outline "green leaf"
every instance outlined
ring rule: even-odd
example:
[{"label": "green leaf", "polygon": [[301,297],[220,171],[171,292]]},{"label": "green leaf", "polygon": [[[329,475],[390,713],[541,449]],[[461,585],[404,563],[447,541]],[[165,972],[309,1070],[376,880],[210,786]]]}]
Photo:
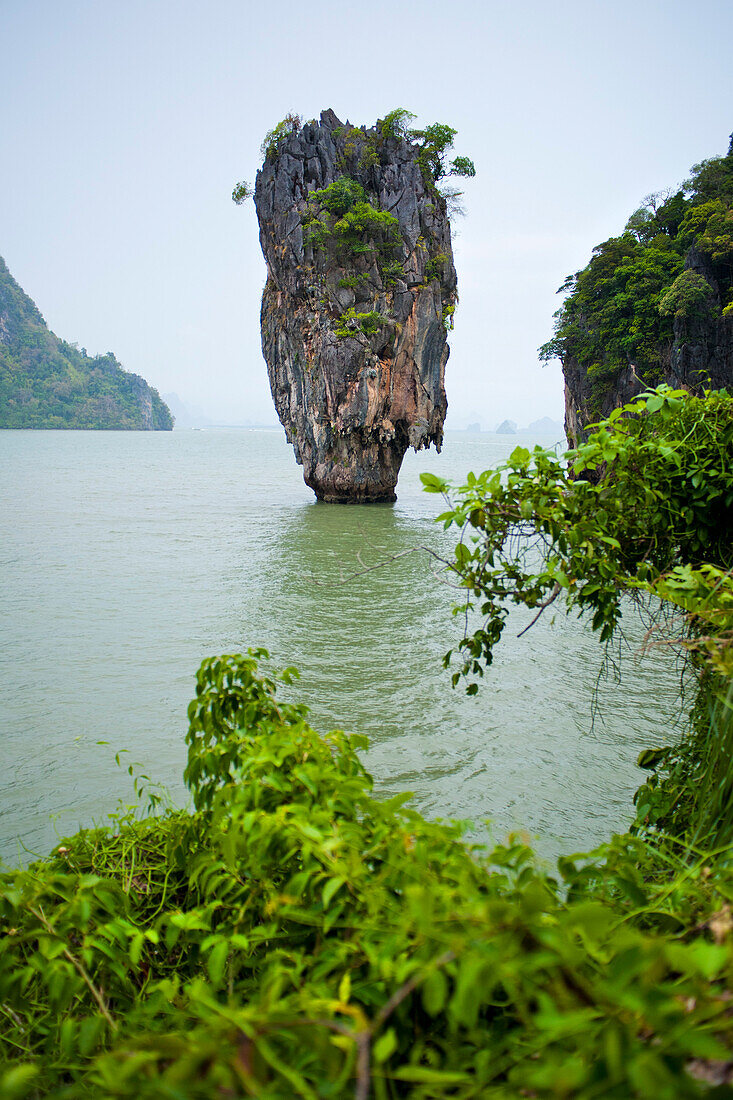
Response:
[{"label": "green leaf", "polygon": [[428,1067],[407,1065],[395,1070],[392,1075],[395,1079],[415,1083],[432,1084],[436,1085],[469,1084],[472,1079],[468,1073],[435,1070]]},{"label": "green leaf", "polygon": [[656,768],[658,764],[666,759],[669,754],[669,749],[664,748],[658,749],[646,749],[641,752],[637,759],[637,765],[641,768],[650,770]]},{"label": "green leaf", "polygon": [[229,945],[226,939],[223,939],[215,945],[210,952],[207,961],[207,969],[210,979],[214,985],[219,985],[222,980],[229,950]]},{"label": "green leaf", "polygon": [[389,1028],[375,1042],[373,1048],[373,1058],[377,1064],[381,1064],[387,1060],[394,1052],[397,1048],[397,1037],[394,1028]]},{"label": "green leaf", "polygon": [[455,557],[459,567],[464,567],[469,560],[471,555],[469,550],[463,542],[459,542],[455,548]]},{"label": "green leaf", "polygon": [[339,983],[338,996],[339,1001],[346,1005],[349,1001],[351,990],[351,978],[350,974],[347,970],[342,977],[340,983]]},{"label": "green leaf", "polygon": [[430,1016],[435,1017],[441,1013],[447,1000],[448,986],[446,975],[442,969],[436,969],[429,974],[422,985],[422,1000],[426,1011]]},{"label": "green leaf", "polygon": [[445,480],[427,472],[420,473],[420,479],[426,492],[437,493],[441,493],[446,492],[448,488],[448,484]]},{"label": "green leaf", "polygon": [[29,1094],[39,1073],[39,1067],[33,1064],[25,1063],[14,1067],[4,1072],[0,1078],[0,1095],[5,1100],[21,1100]]}]

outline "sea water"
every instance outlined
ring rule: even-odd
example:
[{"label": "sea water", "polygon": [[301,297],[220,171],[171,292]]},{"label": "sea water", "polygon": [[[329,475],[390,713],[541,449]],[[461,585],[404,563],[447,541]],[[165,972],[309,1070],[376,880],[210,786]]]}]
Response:
[{"label": "sea water", "polygon": [[[668,656],[641,656],[645,630],[631,610],[625,616],[621,683],[597,682],[603,653],[588,626],[552,607],[526,635],[517,636],[531,616],[515,611],[477,696],[452,688],[440,657],[460,639],[461,621],[450,614],[461,593],[450,587],[431,553],[447,556],[457,537],[434,522],[442,500],[422,492],[419,473],[427,470],[456,481],[503,460],[521,438],[449,431],[442,451],[406,455],[394,505],[343,506],[316,503],[280,430],[210,429],[167,433],[0,431],[0,857],[13,864],[46,852],[62,836],[97,821],[133,796],[128,764],[166,785],[176,803],[184,803],[186,709],[201,658],[264,644],[277,666],[296,665],[302,676],[288,696],[309,705],[314,727],[366,733],[371,743],[365,758],[380,795],[413,790],[415,806],[432,818],[471,818],[475,834],[502,837],[511,829],[525,830],[545,856],[591,847],[629,824],[632,793],[644,777],[634,763],[641,748],[668,741],[681,712],[678,675]],[[601,712],[592,722],[593,692]]]}]

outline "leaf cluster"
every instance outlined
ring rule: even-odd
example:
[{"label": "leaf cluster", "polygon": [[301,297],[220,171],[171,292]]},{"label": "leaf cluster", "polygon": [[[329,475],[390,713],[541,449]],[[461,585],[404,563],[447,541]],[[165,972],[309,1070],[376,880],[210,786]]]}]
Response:
[{"label": "leaf cluster", "polygon": [[260,148],[261,155],[265,161],[272,160],[276,158],[285,139],[290,134],[298,131],[302,125],[302,118],[293,112],[289,112],[285,117],[266,133]]},{"label": "leaf cluster", "polygon": [[377,257],[391,254],[402,245],[398,219],[387,211],[379,210],[370,203],[365,190],[358,182],[347,177],[341,177],[325,188],[311,192],[308,198],[308,206],[301,219],[306,243],[317,249],[325,251],[332,245],[337,257],[348,259],[367,254]]},{"label": "leaf cluster", "polygon": [[348,307],[339,318],[335,330],[336,336],[342,339],[355,336],[359,331],[368,338],[377,335],[383,326],[389,323],[389,319],[375,310],[364,312],[359,312],[353,307]]}]

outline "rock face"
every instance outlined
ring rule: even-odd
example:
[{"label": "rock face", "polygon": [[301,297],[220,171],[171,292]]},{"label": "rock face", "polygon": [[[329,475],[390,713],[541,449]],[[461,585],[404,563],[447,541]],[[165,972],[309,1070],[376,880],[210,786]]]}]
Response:
[{"label": "rock face", "polygon": [[404,139],[342,124],[330,109],[320,119],[288,132],[268,154],[256,180],[255,201],[268,275],[261,306],[262,346],[276,409],[308,484],[320,500],[347,502],[391,501],[406,448],[441,447],[446,407],[444,372],[449,353],[446,334],[456,301],[456,280],[446,202],[420,169],[417,146]]}]

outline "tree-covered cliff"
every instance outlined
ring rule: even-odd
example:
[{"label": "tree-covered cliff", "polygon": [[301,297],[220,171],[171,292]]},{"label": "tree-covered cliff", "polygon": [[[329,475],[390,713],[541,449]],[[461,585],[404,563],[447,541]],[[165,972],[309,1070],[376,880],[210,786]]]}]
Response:
[{"label": "tree-covered cliff", "polygon": [[573,443],[582,437],[584,426],[627,401],[649,385],[665,382],[698,392],[704,387],[733,387],[733,138],[726,156],[708,159],[691,168],[691,177],[678,189],[649,195],[629,219],[622,234],[597,245],[588,266],[567,279],[561,288],[568,296],[556,315],[555,336],[540,350],[543,358],[561,358],[566,384],[566,428]]},{"label": "tree-covered cliff", "polygon": [[171,430],[174,418],[158,393],[139,376],[125,371],[111,352],[94,357],[61,339],[49,330],[39,310],[10,274],[4,261],[0,257],[0,428]]}]

